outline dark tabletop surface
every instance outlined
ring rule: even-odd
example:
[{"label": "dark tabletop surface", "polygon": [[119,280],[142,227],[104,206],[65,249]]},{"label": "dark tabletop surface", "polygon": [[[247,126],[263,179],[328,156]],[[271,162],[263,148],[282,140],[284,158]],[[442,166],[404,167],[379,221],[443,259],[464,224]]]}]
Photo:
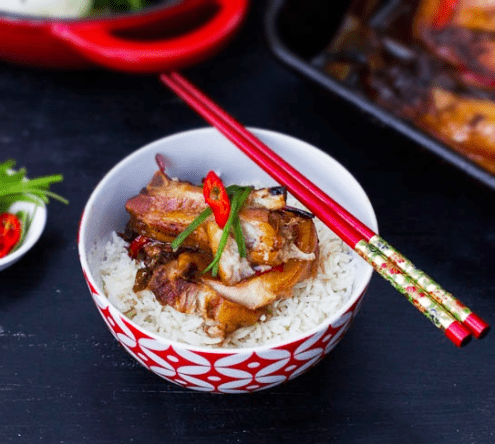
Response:
[{"label": "dark tabletop surface", "polygon": [[[0,63],[0,160],[13,158],[33,176],[62,172],[66,179],[52,189],[70,200],[69,206],[50,202],[46,229],[36,246],[14,266],[0,273],[0,443],[202,443],[300,442],[305,443],[441,443],[486,444],[495,442],[495,355],[493,334],[458,349],[384,280],[374,275],[364,305],[349,332],[333,352],[311,371],[284,385],[250,395],[213,395],[190,391],[163,380],[144,369],[119,346],[102,321],[92,301],[80,270],[75,236],[83,206],[100,178],[118,161],[141,146],[172,133],[205,126],[203,121],[151,76],[135,76],[101,71],[69,73],[40,71]],[[375,208],[382,235],[489,322],[495,323],[493,252],[495,241],[493,221],[493,191],[404,137],[380,125],[279,63],[266,47],[262,23],[265,3],[256,1],[240,34],[217,57],[182,72],[246,125],[287,133],[317,146],[341,162],[361,182]]]}]

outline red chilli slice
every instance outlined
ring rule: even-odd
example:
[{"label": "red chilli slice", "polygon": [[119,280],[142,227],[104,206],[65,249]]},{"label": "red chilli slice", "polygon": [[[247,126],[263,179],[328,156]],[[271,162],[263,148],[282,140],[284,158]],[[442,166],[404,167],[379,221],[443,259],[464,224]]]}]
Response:
[{"label": "red chilli slice", "polygon": [[147,237],[140,235],[139,235],[131,242],[128,248],[129,254],[129,255],[132,259],[136,259],[138,254],[142,247],[151,241],[151,239]]},{"label": "red chilli slice", "polygon": [[230,202],[227,191],[220,178],[211,170],[206,176],[203,187],[203,192],[205,200],[212,210],[216,222],[220,228],[223,228],[227,222],[230,212]]},{"label": "red chilli slice", "polygon": [[20,221],[14,214],[8,213],[0,213],[0,258],[4,257],[11,252],[21,237],[22,226]]}]

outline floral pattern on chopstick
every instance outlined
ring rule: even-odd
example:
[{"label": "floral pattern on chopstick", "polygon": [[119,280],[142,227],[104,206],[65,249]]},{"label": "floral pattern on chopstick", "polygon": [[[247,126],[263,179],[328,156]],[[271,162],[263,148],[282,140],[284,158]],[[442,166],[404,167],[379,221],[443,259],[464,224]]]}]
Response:
[{"label": "floral pattern on chopstick", "polygon": [[373,266],[373,268],[393,286],[397,290],[402,294],[437,327],[444,331],[452,324],[455,320],[445,309],[434,300],[410,278],[404,275],[398,266],[387,259],[381,252],[364,240],[362,240],[355,245],[355,251],[369,263]]},{"label": "floral pattern on chopstick", "polygon": [[473,312],[458,300],[451,294],[445,290],[436,282],[424,272],[420,270],[398,251],[377,234],[368,241],[372,246],[376,248],[407,274],[422,288],[439,303],[445,307],[455,318],[462,322]]}]

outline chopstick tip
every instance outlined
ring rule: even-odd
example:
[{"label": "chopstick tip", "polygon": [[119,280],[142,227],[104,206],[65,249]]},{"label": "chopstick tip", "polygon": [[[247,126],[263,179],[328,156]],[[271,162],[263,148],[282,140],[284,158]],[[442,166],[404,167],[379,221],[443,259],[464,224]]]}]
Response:
[{"label": "chopstick tip", "polygon": [[445,335],[458,347],[462,347],[466,345],[471,339],[471,332],[458,321],[454,321],[445,331]]},{"label": "chopstick tip", "polygon": [[487,335],[490,329],[490,325],[477,315],[472,313],[471,313],[466,319],[463,323],[472,333],[477,339],[481,339]]}]

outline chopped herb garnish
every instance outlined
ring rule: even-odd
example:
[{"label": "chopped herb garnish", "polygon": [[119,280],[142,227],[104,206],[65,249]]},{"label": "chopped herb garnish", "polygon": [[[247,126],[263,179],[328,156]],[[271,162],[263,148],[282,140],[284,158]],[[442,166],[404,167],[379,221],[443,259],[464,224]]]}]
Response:
[{"label": "chopped herb garnish", "polygon": [[[26,202],[33,203],[37,206],[42,206],[48,203],[50,197],[64,203],[69,203],[66,199],[50,191],[49,188],[51,184],[59,182],[63,180],[62,175],[52,175],[29,179],[26,176],[26,169],[22,168],[18,170],[14,170],[16,162],[11,159],[0,164],[0,211],[7,212],[12,205],[17,202]],[[30,225],[34,216],[34,212],[19,211],[16,215],[22,226],[21,237],[14,247],[15,250],[21,246],[29,230]]]},{"label": "chopped herb garnish", "polygon": [[190,234],[206,220],[212,213],[212,208],[208,207],[199,214],[188,226],[184,231],[177,236],[171,244],[172,248],[176,250]]},{"label": "chopped herb garnish", "polygon": [[13,170],[16,162],[13,160],[8,160],[0,164],[0,202],[2,206],[9,206],[13,203],[19,201],[31,202],[37,205],[42,205],[49,202],[49,197],[58,200],[64,203],[68,203],[68,201],[59,195],[49,191],[50,185],[63,180],[63,176],[58,174],[31,179],[26,179],[26,169],[22,168],[17,171]]},{"label": "chopped herb garnish", "polygon": [[234,219],[233,226],[233,230],[235,239],[238,246],[240,257],[244,258],[247,257],[247,253],[245,240],[243,234],[239,216],[238,216]]},{"label": "chopped herb garnish", "polygon": [[241,188],[235,191],[231,199],[231,209],[229,217],[224,227],[216,253],[213,260],[203,272],[204,273],[212,269],[212,275],[216,276],[218,273],[219,264],[221,256],[226,246],[230,231],[245,201],[253,188],[247,187],[239,187]]},{"label": "chopped herb garnish", "polygon": [[[240,256],[247,257],[246,245],[241,226],[239,215],[243,205],[253,188],[251,187],[244,187],[236,185],[232,185],[225,188],[230,200],[230,211],[226,220],[216,253],[212,261],[202,273],[205,273],[211,270],[213,276],[218,275],[219,264],[221,256],[227,244],[229,234],[232,231],[237,244]],[[171,244],[172,248],[176,250],[192,232],[198,228],[210,215],[214,214],[214,210],[209,206],[198,215],[190,225],[180,234],[175,238]],[[217,182],[215,186],[220,186]]]},{"label": "chopped herb garnish", "polygon": [[31,223],[31,219],[30,214],[26,211],[19,211],[15,214],[21,223],[22,228],[21,233],[21,237],[20,239],[12,251],[16,250],[21,246],[25,239],[26,235],[29,231],[29,230]]}]

